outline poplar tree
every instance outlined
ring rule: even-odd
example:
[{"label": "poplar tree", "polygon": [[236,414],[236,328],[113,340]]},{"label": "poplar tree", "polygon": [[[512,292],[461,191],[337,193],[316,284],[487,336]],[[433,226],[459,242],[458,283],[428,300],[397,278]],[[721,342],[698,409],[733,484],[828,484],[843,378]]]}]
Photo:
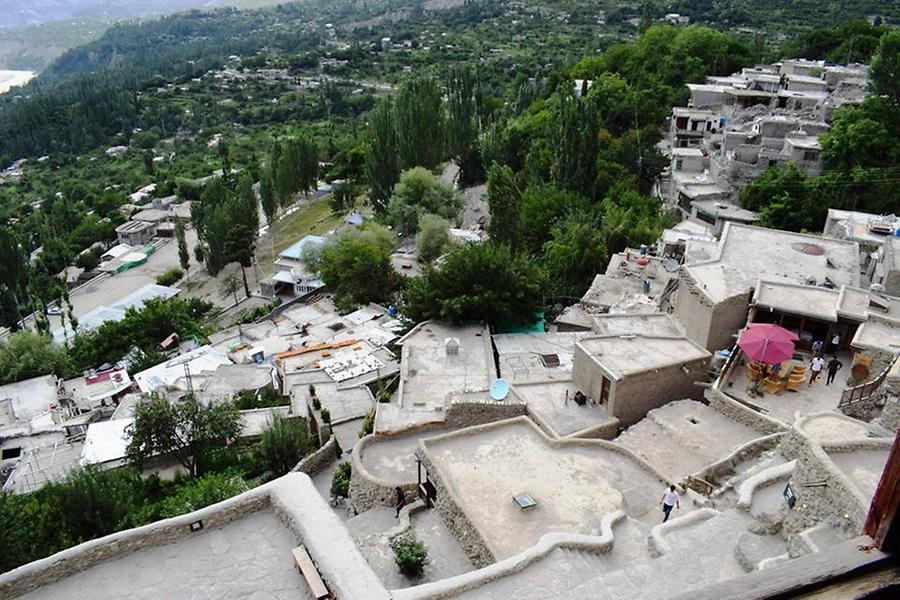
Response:
[{"label": "poplar tree", "polygon": [[399,179],[400,169],[398,158],[398,146],[397,137],[393,123],[393,101],[389,98],[385,98],[370,112],[368,134],[366,139],[365,172],[370,188],[369,197],[376,209],[380,212],[385,209],[393,191],[393,187]]}]

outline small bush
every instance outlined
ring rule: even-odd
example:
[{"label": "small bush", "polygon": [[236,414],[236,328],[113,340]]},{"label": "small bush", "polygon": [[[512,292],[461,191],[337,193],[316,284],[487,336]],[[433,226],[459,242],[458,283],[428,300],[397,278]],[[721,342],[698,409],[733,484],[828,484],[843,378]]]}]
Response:
[{"label": "small bush", "polygon": [[312,398],[316,398],[316,389],[314,385],[310,384],[308,388],[309,394]]},{"label": "small bush", "polygon": [[296,418],[276,418],[272,425],[264,431],[258,447],[262,462],[273,477],[278,477],[287,473],[302,459],[316,448],[310,436],[306,419]]},{"label": "small bush", "polygon": [[352,471],[350,462],[341,462],[333,475],[331,486],[331,495],[334,497],[345,498],[349,496],[349,488]]},{"label": "small bush", "polygon": [[327,408],[322,408],[321,411],[321,417],[323,422],[329,425],[331,421],[330,412]]},{"label": "small bush", "polygon": [[312,401],[312,405],[314,410],[320,410],[321,408],[321,404],[320,400],[316,397],[313,397]]},{"label": "small bush", "polygon": [[157,277],[156,281],[158,285],[170,286],[178,282],[184,276],[184,272],[181,268],[173,267]]},{"label": "small bush", "polygon": [[395,561],[401,572],[408,577],[418,577],[422,575],[427,557],[427,550],[424,544],[410,535],[406,535],[395,540],[392,545]]},{"label": "small bush", "polygon": [[370,434],[374,431],[375,411],[371,410],[366,416],[363,422],[359,435],[360,438]]},{"label": "small bush", "polygon": [[243,392],[239,394],[234,398],[233,402],[238,410],[248,410],[284,406],[290,406],[290,397],[281,395],[272,386],[268,386],[257,392]]}]

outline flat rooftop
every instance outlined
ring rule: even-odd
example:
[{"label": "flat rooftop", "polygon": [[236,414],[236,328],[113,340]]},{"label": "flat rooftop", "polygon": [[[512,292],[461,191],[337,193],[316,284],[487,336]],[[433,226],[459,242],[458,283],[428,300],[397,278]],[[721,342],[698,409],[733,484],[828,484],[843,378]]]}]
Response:
[{"label": "flat rooftop", "polygon": [[486,390],[496,375],[488,328],[482,325],[470,325],[458,327],[449,327],[429,321],[419,325],[399,341],[398,345],[402,344],[402,361],[399,400],[401,408],[440,408],[448,405],[454,393]]},{"label": "flat rooftop", "polygon": [[680,481],[689,474],[697,473],[705,467],[728,454],[741,445],[753,439],[760,438],[762,434],[729,418],[725,415],[706,405],[692,400],[679,400],[649,411],[645,418],[629,428],[618,437],[615,442],[630,450],[659,470],[673,481]]},{"label": "flat rooftop", "polygon": [[[498,560],[511,556],[533,545],[546,533],[565,532],[598,535],[602,516],[620,508],[635,518],[657,519],[659,493],[665,484],[643,464],[614,449],[610,443],[599,441],[553,441],[540,431],[526,416],[425,439],[420,444],[420,451],[427,457],[435,471],[429,473],[444,485]],[[538,504],[523,511],[513,500],[513,495],[530,494]]]},{"label": "flat rooftop", "polygon": [[664,367],[703,359],[711,356],[707,350],[685,337],[666,337],[634,334],[584,338],[577,344],[595,361],[617,380],[627,376]]},{"label": "flat rooftop", "polygon": [[574,401],[574,395],[580,389],[572,380],[537,383],[515,384],[513,388],[515,395],[527,405],[529,414],[533,415],[557,437],[563,437],[604,425],[614,428],[618,426],[618,419],[609,415],[602,406],[587,404],[580,406]]},{"label": "flat rooftop", "polygon": [[637,334],[661,337],[684,337],[684,332],[675,320],[669,314],[658,312],[643,314],[616,314],[598,315],[593,317],[593,330],[600,335],[618,335]]},{"label": "flat rooftop", "polygon": [[735,204],[713,199],[698,199],[692,201],[691,206],[697,209],[698,211],[717,218],[721,218],[726,220],[750,223],[757,221],[759,217],[758,213],[743,208]]},{"label": "flat rooftop", "polygon": [[848,452],[828,452],[828,456],[842,472],[857,488],[864,498],[869,498],[873,496],[890,452],[889,444],[886,444],[884,449],[862,450],[856,450]]},{"label": "flat rooftop", "polygon": [[512,383],[519,383],[566,380],[571,378],[572,364],[575,342],[588,332],[565,332],[557,333],[497,334],[492,337],[499,357],[500,375]]},{"label": "flat rooftop", "polygon": [[891,214],[887,215],[879,215],[868,213],[835,209],[829,209],[823,234],[825,238],[848,239],[869,245],[880,246],[891,237],[871,230],[871,225],[886,224],[895,230],[900,229],[900,216]]},{"label": "flat rooftop", "polygon": [[264,509],[217,528],[204,530],[170,544],[147,548],[95,566],[21,596],[20,600],[111,600],[125,598],[154,600],[158,598],[181,598],[195,600],[216,600],[224,598],[273,598],[311,599],[308,588],[293,562],[291,551],[297,544],[294,535],[285,528],[271,509]]},{"label": "flat rooftop", "polygon": [[689,240],[686,245],[684,270],[694,278],[707,296],[717,303],[748,291],[762,278],[775,281],[782,280],[815,285],[827,283],[835,287],[845,285],[858,287],[860,282],[858,246],[855,242],[828,239],[796,233],[768,229],[728,222],[718,244],[697,243]]}]

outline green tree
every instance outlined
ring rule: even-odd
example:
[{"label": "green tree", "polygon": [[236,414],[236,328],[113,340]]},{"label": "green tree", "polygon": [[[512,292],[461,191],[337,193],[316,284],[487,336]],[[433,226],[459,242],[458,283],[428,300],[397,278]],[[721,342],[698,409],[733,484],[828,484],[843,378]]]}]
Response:
[{"label": "green tree", "polygon": [[369,125],[366,143],[365,164],[365,172],[370,188],[369,197],[376,209],[381,212],[385,209],[400,175],[400,164],[398,158],[398,142],[393,120],[393,101],[389,98],[384,98],[369,115]]},{"label": "green tree", "polygon": [[455,324],[468,320],[485,320],[492,323],[524,323],[533,321],[535,312],[542,306],[545,277],[542,271],[523,254],[514,252],[509,246],[492,243],[470,243],[452,248],[446,255],[440,269],[428,269],[423,277],[410,281],[406,293],[407,304],[404,309],[407,316],[417,322],[429,319]]},{"label": "green tree", "polygon": [[885,96],[896,105],[900,105],[900,30],[891,29],[882,35],[872,59],[869,73],[873,92],[877,95]]},{"label": "green tree", "polygon": [[416,233],[421,215],[429,213],[455,222],[462,205],[462,200],[458,193],[450,186],[424,168],[418,167],[402,173],[387,207],[387,220],[396,231],[406,236]]},{"label": "green tree", "polygon": [[64,346],[54,345],[49,336],[35,334],[29,331],[19,331],[9,336],[4,342],[0,343],[0,385],[19,381],[48,374],[53,374],[59,377],[66,377],[72,370],[72,366]]},{"label": "green tree", "polygon": [[394,246],[390,234],[373,226],[361,231],[357,230],[347,230],[330,239],[322,248],[319,271],[322,280],[334,294],[336,304],[342,309],[349,309],[363,303],[388,301],[396,289],[398,282],[390,260],[390,253]]},{"label": "green tree", "polygon": [[467,67],[457,67],[452,70],[447,82],[447,111],[448,115],[447,130],[448,146],[460,169],[459,179],[460,185],[467,186],[479,181],[484,176],[484,168],[478,147],[478,126],[476,115],[475,91],[477,83],[474,73]]},{"label": "green tree", "polygon": [[589,203],[583,196],[549,185],[540,185],[527,187],[522,196],[518,233],[520,240],[521,247],[532,254],[538,254],[549,239],[552,227],[571,213],[586,212],[590,209]]},{"label": "green tree", "polygon": [[400,86],[394,99],[394,124],[400,168],[407,169],[420,166],[430,170],[435,168],[444,157],[445,137],[444,115],[441,88],[435,79],[428,77],[417,77],[404,81]]},{"label": "green tree", "polygon": [[558,106],[551,124],[551,137],[554,153],[552,172],[553,179],[556,185],[582,195],[587,198],[594,198],[594,184],[597,174],[597,155],[599,151],[599,122],[596,108],[591,97],[583,98],[574,93],[570,82],[564,82],[558,93]]},{"label": "green tree", "polygon": [[416,236],[416,246],[421,260],[427,263],[431,262],[443,253],[450,244],[449,223],[444,219],[438,216],[426,213],[419,216],[418,229]]},{"label": "green tree", "polygon": [[553,275],[551,285],[558,294],[573,297],[581,297],[589,287],[595,275],[605,271],[609,258],[606,242],[599,220],[591,213],[572,213],[552,227],[550,240],[544,245],[543,262],[545,271]]},{"label": "green tree", "polygon": [[773,166],[766,169],[759,178],[751,182],[742,188],[739,197],[741,205],[748,210],[759,211],[763,209],[776,199],[787,194],[797,196],[806,194],[807,177],[800,171],[796,165],[789,164],[784,166]]},{"label": "green tree", "polygon": [[136,405],[134,411],[134,422],[126,431],[129,440],[126,451],[129,461],[140,469],[149,458],[159,455],[172,455],[185,469],[192,478],[199,475],[198,466],[202,453],[213,447],[225,445],[240,432],[240,422],[237,410],[230,403],[202,405],[192,394],[178,403],[172,403],[164,396],[154,395]]},{"label": "green tree", "polygon": [[411,535],[407,534],[398,538],[392,543],[392,549],[394,553],[396,563],[401,572],[408,577],[418,577],[422,575],[427,557],[428,553],[424,544]]},{"label": "green tree", "polygon": [[493,162],[487,174],[487,201],[490,219],[488,226],[488,232],[491,240],[500,243],[507,243],[514,247],[520,244],[520,234],[522,199],[522,194],[516,182],[515,174],[510,167]]},{"label": "green tree", "polygon": [[310,436],[306,420],[301,418],[285,418],[277,417],[263,433],[258,448],[263,463],[273,478],[281,476],[291,471],[300,460],[315,450],[316,446]]},{"label": "green tree", "polygon": [[186,238],[184,219],[176,217],[175,222],[175,234],[178,250],[179,262],[183,270],[187,272],[189,265],[189,253]]}]

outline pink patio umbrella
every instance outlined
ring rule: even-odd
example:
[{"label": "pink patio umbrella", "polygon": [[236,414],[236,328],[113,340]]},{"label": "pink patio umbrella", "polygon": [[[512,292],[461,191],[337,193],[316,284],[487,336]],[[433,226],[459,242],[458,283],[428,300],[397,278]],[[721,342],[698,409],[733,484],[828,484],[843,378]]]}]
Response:
[{"label": "pink patio umbrella", "polygon": [[797,335],[775,324],[761,323],[751,323],[741,335],[738,341],[738,345],[747,357],[754,361],[770,365],[780,363],[792,357],[795,347],[794,342],[799,339]]}]

